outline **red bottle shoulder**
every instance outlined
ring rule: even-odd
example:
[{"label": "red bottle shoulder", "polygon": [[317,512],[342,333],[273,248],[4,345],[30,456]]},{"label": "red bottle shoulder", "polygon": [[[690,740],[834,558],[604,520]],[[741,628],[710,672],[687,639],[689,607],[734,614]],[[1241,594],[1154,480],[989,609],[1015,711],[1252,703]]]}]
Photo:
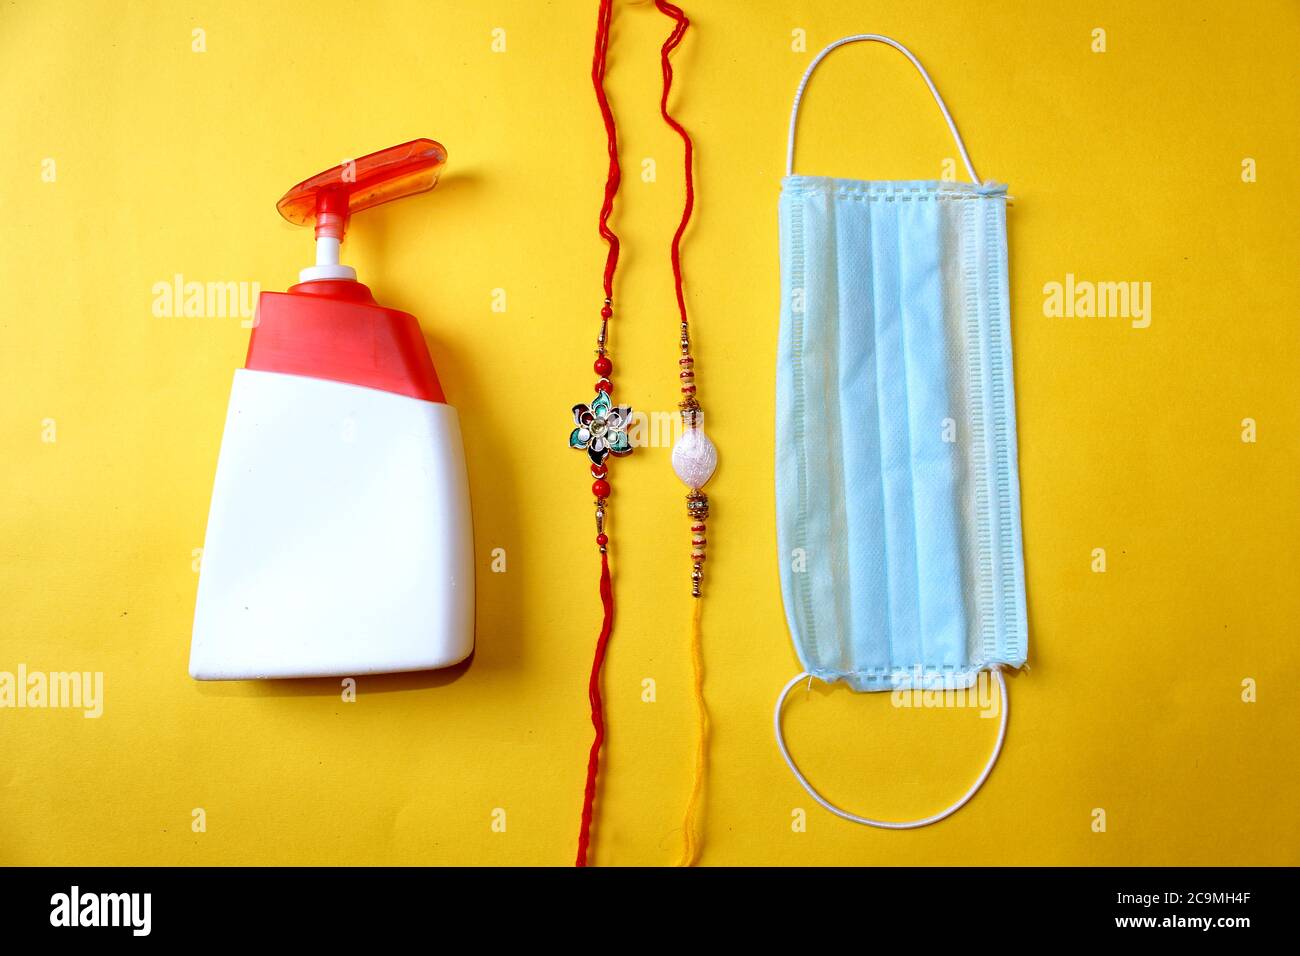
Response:
[{"label": "red bottle shoulder", "polygon": [[265,292],[260,295],[257,321],[250,338],[245,368],[324,379],[370,387],[433,402],[446,401],[418,321],[412,315],[378,305],[367,287],[359,282],[324,280],[297,284],[284,293]]}]

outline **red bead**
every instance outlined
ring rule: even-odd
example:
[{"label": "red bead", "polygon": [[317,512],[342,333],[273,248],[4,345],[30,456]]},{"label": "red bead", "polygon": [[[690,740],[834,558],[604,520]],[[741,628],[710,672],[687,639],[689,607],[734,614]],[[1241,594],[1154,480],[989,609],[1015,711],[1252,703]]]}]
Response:
[{"label": "red bead", "polygon": [[600,498],[604,498],[610,496],[610,485],[605,479],[597,479],[592,486],[592,492],[595,497]]},{"label": "red bead", "polygon": [[608,357],[602,355],[596,359],[593,367],[595,372],[602,377],[607,377],[611,372],[613,367],[612,362]]},{"label": "red bead", "polygon": [[603,465],[597,465],[593,464],[591,467],[591,474],[593,478],[604,478],[607,474],[607,466]]},{"label": "red bead", "polygon": [[612,309],[608,304],[602,307],[600,314],[602,318],[607,319],[612,318]]},{"label": "red bead", "polygon": [[608,536],[603,533],[599,533],[596,538],[596,542],[599,546],[604,547],[608,542]]},{"label": "red bead", "polygon": [[595,384],[596,390],[603,392],[607,394],[612,394],[613,388],[612,383],[607,379],[602,379]]}]

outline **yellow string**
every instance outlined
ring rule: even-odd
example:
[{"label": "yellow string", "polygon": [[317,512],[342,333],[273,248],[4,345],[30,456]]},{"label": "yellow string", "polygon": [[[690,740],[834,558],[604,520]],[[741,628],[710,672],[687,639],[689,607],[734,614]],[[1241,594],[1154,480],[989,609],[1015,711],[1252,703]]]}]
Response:
[{"label": "yellow string", "polygon": [[693,673],[693,690],[696,707],[697,725],[696,750],[692,787],[683,819],[683,844],[681,856],[677,864],[680,867],[691,867],[698,861],[700,846],[696,819],[703,790],[708,744],[709,722],[703,690],[702,630],[701,625],[703,598],[693,598],[694,609],[692,617],[691,640],[691,653]]}]

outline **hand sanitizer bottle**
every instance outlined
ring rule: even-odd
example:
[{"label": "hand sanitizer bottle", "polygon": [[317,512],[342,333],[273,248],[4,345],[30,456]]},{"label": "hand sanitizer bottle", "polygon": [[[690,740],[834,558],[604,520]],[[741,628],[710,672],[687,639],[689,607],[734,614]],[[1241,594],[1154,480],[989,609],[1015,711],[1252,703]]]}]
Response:
[{"label": "hand sanitizer bottle", "polygon": [[441,145],[422,138],[345,163],[298,184],[281,199],[277,208],[290,223],[315,223],[316,261],[286,293],[262,293],[244,367],[235,372],[215,479],[200,573],[189,670],[196,680],[225,680],[374,674],[446,667],[467,658],[474,646],[473,544],[467,475],[457,412],[447,403],[416,318],[378,304],[352,268],[339,264],[339,251],[351,213],[433,188],[447,157]]}]

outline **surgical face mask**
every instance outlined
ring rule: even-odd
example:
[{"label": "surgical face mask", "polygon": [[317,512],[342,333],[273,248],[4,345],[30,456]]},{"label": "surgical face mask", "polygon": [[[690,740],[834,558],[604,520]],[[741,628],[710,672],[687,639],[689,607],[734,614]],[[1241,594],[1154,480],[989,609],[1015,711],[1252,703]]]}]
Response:
[{"label": "surgical face mask", "polygon": [[[790,122],[788,163],[779,206],[782,296],[777,375],[776,496],[782,591],[790,632],[804,670],[785,685],[773,716],[779,749],[799,781],[822,806],[850,821],[899,830],[935,822],[960,809],[986,779],[1002,747],[1008,714],[1002,667],[1018,668],[1026,661],[1027,635],[1008,298],[1005,186],[981,184],[946,105],[918,60],[903,45],[882,35],[854,35],[829,44],[810,64],[796,94]],[[934,816],[903,822],[878,821],[842,810],[823,799],[796,767],[783,738],[780,714],[789,691],[803,680],[843,681],[855,691],[966,689],[987,669],[1002,689],[997,743],[981,776],[960,800]],[[812,72],[832,50],[857,40],[882,42],[902,53],[921,73],[947,122],[972,183],[929,181],[866,181],[794,175],[794,148],[800,102]]]}]

